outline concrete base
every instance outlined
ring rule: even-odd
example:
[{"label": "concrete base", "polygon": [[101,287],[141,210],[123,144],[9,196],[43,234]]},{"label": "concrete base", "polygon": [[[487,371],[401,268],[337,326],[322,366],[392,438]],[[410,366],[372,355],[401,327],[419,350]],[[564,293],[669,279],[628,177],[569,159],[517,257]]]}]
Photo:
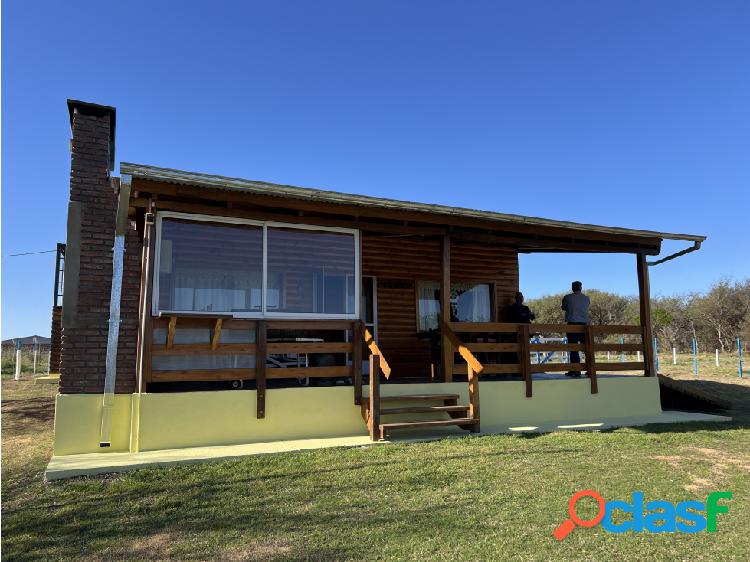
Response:
[{"label": "concrete base", "polygon": [[34,384],[59,384],[60,376],[59,374],[50,374],[46,375],[40,376],[34,378]]},{"label": "concrete base", "polygon": [[[448,428],[440,430],[425,430],[399,433],[386,441],[373,442],[366,436],[341,437],[324,439],[306,439],[223,446],[182,448],[134,453],[94,453],[58,456],[53,456],[45,472],[45,478],[49,481],[81,476],[130,471],[150,467],[221,461],[255,455],[338,447],[357,447],[461,437],[475,436],[457,428]],[[491,433],[542,433],[560,430],[600,430],[618,427],[637,426],[656,423],[707,422],[719,422],[732,421],[729,417],[687,412],[670,411],[651,416],[644,416],[639,418],[601,419],[581,420],[573,424],[570,420],[560,422],[548,422],[538,426],[518,426],[496,429]]]}]

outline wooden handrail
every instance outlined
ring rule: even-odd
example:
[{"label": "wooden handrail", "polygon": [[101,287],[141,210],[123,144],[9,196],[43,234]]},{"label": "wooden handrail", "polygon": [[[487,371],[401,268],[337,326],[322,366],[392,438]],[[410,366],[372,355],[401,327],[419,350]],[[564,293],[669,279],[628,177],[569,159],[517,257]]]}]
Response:
[{"label": "wooden handrail", "polygon": [[443,322],[443,328],[450,343],[471,368],[474,373],[481,374],[484,369],[483,365],[463,342],[462,342],[451,328],[449,324]]},{"label": "wooden handrail", "polygon": [[372,356],[378,356],[380,369],[387,379],[389,379],[391,373],[391,369],[382,352],[367,328],[366,327],[363,331],[364,340],[370,351]]}]

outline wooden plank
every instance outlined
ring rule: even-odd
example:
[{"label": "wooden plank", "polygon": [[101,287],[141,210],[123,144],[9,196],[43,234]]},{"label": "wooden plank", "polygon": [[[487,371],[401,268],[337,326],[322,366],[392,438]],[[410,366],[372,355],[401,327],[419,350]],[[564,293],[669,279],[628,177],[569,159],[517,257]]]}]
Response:
[{"label": "wooden plank", "polygon": [[594,343],[594,350],[598,352],[603,351],[630,352],[643,351],[644,347],[642,343],[638,344],[605,343]]},{"label": "wooden plank", "polygon": [[169,350],[173,347],[175,332],[176,331],[177,317],[172,315],[169,320],[168,330],[167,337],[167,341],[166,345]]},{"label": "wooden plank", "polygon": [[452,413],[461,412],[465,414],[469,410],[469,406],[461,405],[442,405],[440,406],[409,406],[390,408],[381,408],[381,416],[390,415],[412,413],[421,413],[444,412]]},{"label": "wooden plank", "polygon": [[585,359],[587,375],[590,379],[590,388],[591,394],[598,394],[598,385],[596,375],[596,370],[594,344],[594,335],[593,326],[589,325],[586,325],[585,340],[584,344],[585,346]]},{"label": "wooden plank", "polygon": [[526,397],[532,397],[533,393],[533,387],[532,389],[533,379],[530,360],[529,345],[530,329],[528,324],[523,324],[518,327],[519,361],[521,369],[521,373],[525,384],[525,393]]},{"label": "wooden plank", "polygon": [[156,370],[152,371],[152,382],[210,381],[233,380],[251,380],[255,378],[255,369],[202,369],[200,370]]},{"label": "wooden plank", "polygon": [[460,398],[460,394],[414,394],[410,395],[381,396],[381,402],[391,402],[419,400],[420,401],[439,401],[456,400]]},{"label": "wooden plank", "polygon": [[480,342],[476,343],[466,343],[465,345],[471,352],[517,352],[519,348],[518,343],[485,343]]},{"label": "wooden plank", "polygon": [[627,362],[595,363],[595,369],[600,372],[615,371],[641,371],[641,370],[645,371],[645,362]]},{"label": "wooden plank", "polygon": [[585,325],[558,324],[532,324],[529,329],[535,333],[585,333]]},{"label": "wooden plank", "polygon": [[144,220],[144,231],[141,288],[143,296],[143,307],[140,311],[139,328],[139,357],[140,375],[138,379],[138,392],[147,391],[147,384],[151,382],[152,360],[153,328],[152,301],[153,272],[155,257],[155,232],[154,215],[149,213]]},{"label": "wooden plank", "polygon": [[409,422],[410,421],[398,422],[394,422],[380,425],[380,428],[384,431],[396,429],[413,429],[457,425],[461,426],[466,425],[479,425],[479,420],[468,418],[456,418],[444,420],[429,420]]},{"label": "wooden plank", "polygon": [[475,433],[480,431],[480,412],[479,389],[478,374],[473,371],[471,364],[467,366],[468,373],[469,395],[469,417],[476,422],[471,428],[471,432]]},{"label": "wooden plank", "polygon": [[650,287],[648,267],[645,254],[639,253],[637,256],[637,270],[639,290],[640,325],[644,348],[644,359],[645,367],[644,372],[645,376],[653,376],[657,375],[654,363],[653,334],[652,335],[650,296]]},{"label": "wooden plank", "polygon": [[443,341],[447,343],[451,349],[451,359],[450,363],[451,373],[451,380],[453,372],[453,359],[452,355],[454,350],[457,351],[466,362],[472,368],[474,372],[478,374],[482,372],[484,368],[482,364],[478,360],[456,335],[447,324],[443,323]]},{"label": "wooden plank", "polygon": [[491,333],[517,333],[519,324],[515,323],[475,322],[450,322],[449,327],[456,333],[474,332]]},{"label": "wooden plank", "polygon": [[219,345],[220,338],[223,319],[218,317],[215,322],[211,343],[211,347],[212,351],[215,351]]},{"label": "wooden plank", "polygon": [[380,358],[376,355],[370,355],[369,397],[369,407],[368,426],[371,440],[376,441],[381,440],[380,417]]},{"label": "wooden plank", "polygon": [[309,354],[326,353],[349,353],[353,351],[355,347],[352,342],[270,342],[267,346],[268,354],[276,354],[299,353]]},{"label": "wooden plank", "polygon": [[262,419],[265,417],[266,403],[267,355],[267,325],[265,321],[259,321],[256,330],[256,341],[257,345],[256,360],[256,413],[257,419]]},{"label": "wooden plank", "polygon": [[387,379],[390,377],[391,369],[389,365],[378,346],[369,330],[365,327],[364,332],[365,342],[372,355],[378,356],[379,362],[379,369]]},{"label": "wooden plank", "polygon": [[276,319],[272,320],[267,320],[268,328],[270,330],[346,330],[350,329],[352,320],[287,320]]},{"label": "wooden plank", "polygon": [[546,364],[530,364],[530,371],[534,373],[556,372],[581,371],[586,368],[586,363],[556,363],[552,364],[548,363]]},{"label": "wooden plank", "polygon": [[171,348],[167,348],[166,345],[152,345],[152,355],[157,356],[191,355],[208,354],[222,355],[231,354],[243,355],[256,354],[256,344],[252,343],[242,343],[238,344],[219,344],[214,350],[211,344],[176,344]]},{"label": "wooden plank", "polygon": [[158,316],[160,318],[168,317],[169,318],[175,317],[181,319],[199,319],[212,321],[218,319],[229,319],[233,318],[232,313],[217,313],[213,312],[209,313],[197,312],[174,312],[168,311],[166,312],[160,312]]},{"label": "wooden plank", "polygon": [[322,366],[320,367],[299,367],[277,368],[268,368],[266,371],[266,379],[272,379],[303,377],[320,378],[333,378],[348,377],[352,376],[352,366]]},{"label": "wooden plank", "polygon": [[530,352],[559,351],[584,351],[584,344],[573,344],[551,343],[530,343],[528,346]]},{"label": "wooden plank", "polygon": [[[212,316],[208,316],[200,317],[196,316],[187,318],[180,318],[180,328],[210,328],[214,323],[216,318]],[[223,318],[222,329],[254,329],[258,320],[252,319],[241,319]],[[158,328],[167,329],[169,322],[169,318],[158,317],[154,319],[154,326]]]},{"label": "wooden plank", "polygon": [[[451,266],[450,262],[451,252],[451,243],[449,235],[445,235],[442,239],[440,293],[440,321],[446,325],[451,322],[451,309],[450,302],[451,280]],[[453,377],[454,347],[450,339],[448,330],[441,329],[441,377],[444,382],[451,382]]]},{"label": "wooden plank", "polygon": [[640,334],[642,330],[640,326],[626,325],[591,325],[595,334]]},{"label": "wooden plank", "polygon": [[[519,364],[483,364],[483,368],[482,375],[501,374],[521,374],[521,368]],[[467,364],[458,364],[454,366],[453,374],[462,374],[466,372]]]},{"label": "wooden plank", "polygon": [[353,349],[352,357],[353,373],[354,395],[354,404],[359,406],[362,402],[362,366],[363,358],[362,354],[363,334],[363,324],[360,320],[353,323],[353,335],[352,339]]}]

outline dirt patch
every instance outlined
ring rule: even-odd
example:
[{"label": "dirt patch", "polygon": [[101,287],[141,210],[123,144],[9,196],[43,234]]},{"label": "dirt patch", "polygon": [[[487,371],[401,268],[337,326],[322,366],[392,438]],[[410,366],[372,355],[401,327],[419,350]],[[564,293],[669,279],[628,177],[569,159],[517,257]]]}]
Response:
[{"label": "dirt patch", "polygon": [[172,532],[165,530],[140,539],[131,544],[129,548],[123,554],[123,558],[127,559],[154,560],[161,560],[174,559],[173,552],[173,544],[179,544],[179,536]]},{"label": "dirt patch", "polygon": [[282,556],[289,556],[293,550],[291,544],[281,541],[259,541],[251,541],[246,545],[228,551],[222,554],[219,558],[223,560],[234,561],[249,561],[272,560]]},{"label": "dirt patch", "polygon": [[[717,449],[693,447],[683,449],[690,454],[683,456],[655,456],[654,459],[664,462],[673,468],[686,473],[690,477],[690,482],[684,485],[684,489],[691,492],[697,492],[705,490],[715,489],[726,481],[728,470],[733,467],[738,468],[743,471],[750,473],[750,455],[735,454]],[[696,461],[710,464],[709,475],[699,476],[687,471],[685,464]]]}]

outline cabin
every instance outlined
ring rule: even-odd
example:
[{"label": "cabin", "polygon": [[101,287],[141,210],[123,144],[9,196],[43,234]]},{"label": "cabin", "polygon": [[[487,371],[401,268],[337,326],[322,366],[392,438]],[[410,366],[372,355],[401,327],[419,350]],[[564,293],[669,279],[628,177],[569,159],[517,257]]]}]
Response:
[{"label": "cabin", "polygon": [[[649,317],[649,267],[698,248],[705,237],[593,225],[327,191],[122,162],[114,178],[115,108],[69,99],[68,104],[72,132],[70,190],[66,243],[57,256],[65,261],[56,274],[52,334],[59,334],[60,391],[56,404],[54,455],[148,451],[233,444],[364,436],[374,441],[409,436],[501,432],[644,423],[662,418]],[[630,253],[640,292],[640,325],[552,325],[513,323],[506,312],[519,288],[518,255],[539,252]],[[658,259],[663,239],[683,241],[689,246],[678,254]],[[568,343],[564,337],[583,333],[583,343]],[[563,376],[569,370],[586,373],[580,379]],[[583,357],[578,363],[568,363],[571,351]]]}]

